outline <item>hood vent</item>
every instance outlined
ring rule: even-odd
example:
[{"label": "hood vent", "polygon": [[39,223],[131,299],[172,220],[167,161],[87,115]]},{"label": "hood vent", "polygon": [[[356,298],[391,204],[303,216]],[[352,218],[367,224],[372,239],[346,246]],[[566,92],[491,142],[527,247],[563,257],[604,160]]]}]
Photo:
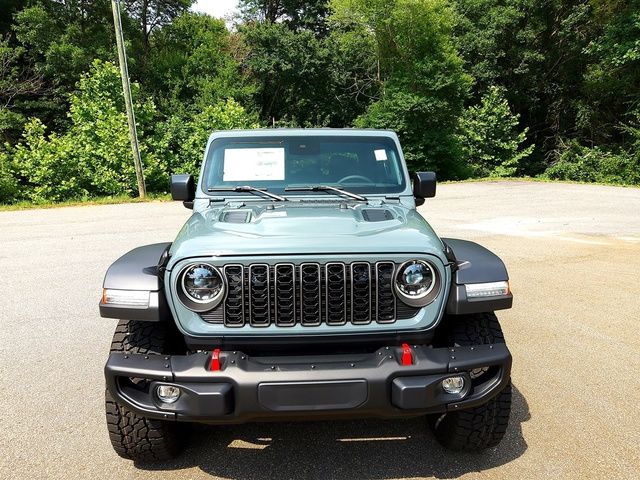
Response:
[{"label": "hood vent", "polygon": [[251,218],[251,212],[246,210],[239,210],[237,211],[226,211],[221,215],[220,221],[228,223],[237,223],[235,224],[249,223]]},{"label": "hood vent", "polygon": [[384,209],[364,209],[362,212],[364,220],[368,222],[378,222],[391,220],[395,219],[391,211]]}]

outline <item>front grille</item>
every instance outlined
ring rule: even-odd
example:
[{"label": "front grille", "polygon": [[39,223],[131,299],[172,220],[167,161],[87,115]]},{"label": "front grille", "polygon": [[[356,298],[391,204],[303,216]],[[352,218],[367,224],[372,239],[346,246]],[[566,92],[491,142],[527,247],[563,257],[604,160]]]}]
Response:
[{"label": "front grille", "polygon": [[311,327],[323,324],[338,326],[347,324],[362,325],[373,323],[387,324],[415,316],[419,309],[407,306],[397,301],[392,287],[396,264],[390,261],[372,263],[360,261],[347,264],[339,262],[317,263],[283,263],[272,265],[258,263],[249,265],[232,264],[224,266],[223,271],[229,291],[221,307],[200,315],[209,323],[223,324],[228,327],[241,327],[248,323],[254,327],[264,327],[274,324],[281,327],[293,326],[298,324]]}]

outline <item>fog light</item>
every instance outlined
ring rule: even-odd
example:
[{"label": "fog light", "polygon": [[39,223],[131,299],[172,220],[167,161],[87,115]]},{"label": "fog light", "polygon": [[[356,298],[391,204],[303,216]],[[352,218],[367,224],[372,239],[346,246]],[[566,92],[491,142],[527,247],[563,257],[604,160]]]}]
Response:
[{"label": "fog light", "polygon": [[156,389],[156,393],[160,401],[164,403],[171,404],[177,401],[180,395],[180,390],[178,387],[170,385],[159,385]]},{"label": "fog light", "polygon": [[465,386],[465,381],[463,377],[458,376],[454,377],[445,378],[442,382],[442,386],[445,391],[450,394],[460,394],[463,390]]}]

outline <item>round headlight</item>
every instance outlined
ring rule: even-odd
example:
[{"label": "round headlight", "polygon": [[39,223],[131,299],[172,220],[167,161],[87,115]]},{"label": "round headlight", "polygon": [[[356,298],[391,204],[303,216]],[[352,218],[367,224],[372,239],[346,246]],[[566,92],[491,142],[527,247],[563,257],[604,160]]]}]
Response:
[{"label": "round headlight", "polygon": [[225,285],[223,277],[215,267],[207,264],[193,264],[185,268],[181,273],[180,277],[182,294],[181,298],[187,307],[195,311],[206,310],[213,308],[219,304],[225,292]]},{"label": "round headlight", "polygon": [[395,282],[395,288],[398,295],[403,302],[411,306],[421,307],[430,303],[434,300],[438,293],[439,278],[434,267],[431,266],[428,262],[420,260],[414,260],[404,263],[398,270]]}]

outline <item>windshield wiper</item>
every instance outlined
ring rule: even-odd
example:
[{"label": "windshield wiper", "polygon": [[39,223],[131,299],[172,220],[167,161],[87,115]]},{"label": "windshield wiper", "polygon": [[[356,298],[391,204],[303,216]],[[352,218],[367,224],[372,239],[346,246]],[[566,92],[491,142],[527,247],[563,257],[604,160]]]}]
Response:
[{"label": "windshield wiper", "polygon": [[332,192],[346,196],[356,200],[363,201],[368,201],[366,197],[357,194],[335,187],[327,185],[315,185],[313,186],[289,187],[285,188],[285,191],[311,191],[315,192],[320,191],[327,191]]},{"label": "windshield wiper", "polygon": [[268,192],[266,188],[259,188],[247,185],[248,186],[222,187],[218,187],[208,188],[207,192],[243,192],[256,193],[261,194],[273,200],[282,201],[288,201],[288,199],[284,197]]}]

